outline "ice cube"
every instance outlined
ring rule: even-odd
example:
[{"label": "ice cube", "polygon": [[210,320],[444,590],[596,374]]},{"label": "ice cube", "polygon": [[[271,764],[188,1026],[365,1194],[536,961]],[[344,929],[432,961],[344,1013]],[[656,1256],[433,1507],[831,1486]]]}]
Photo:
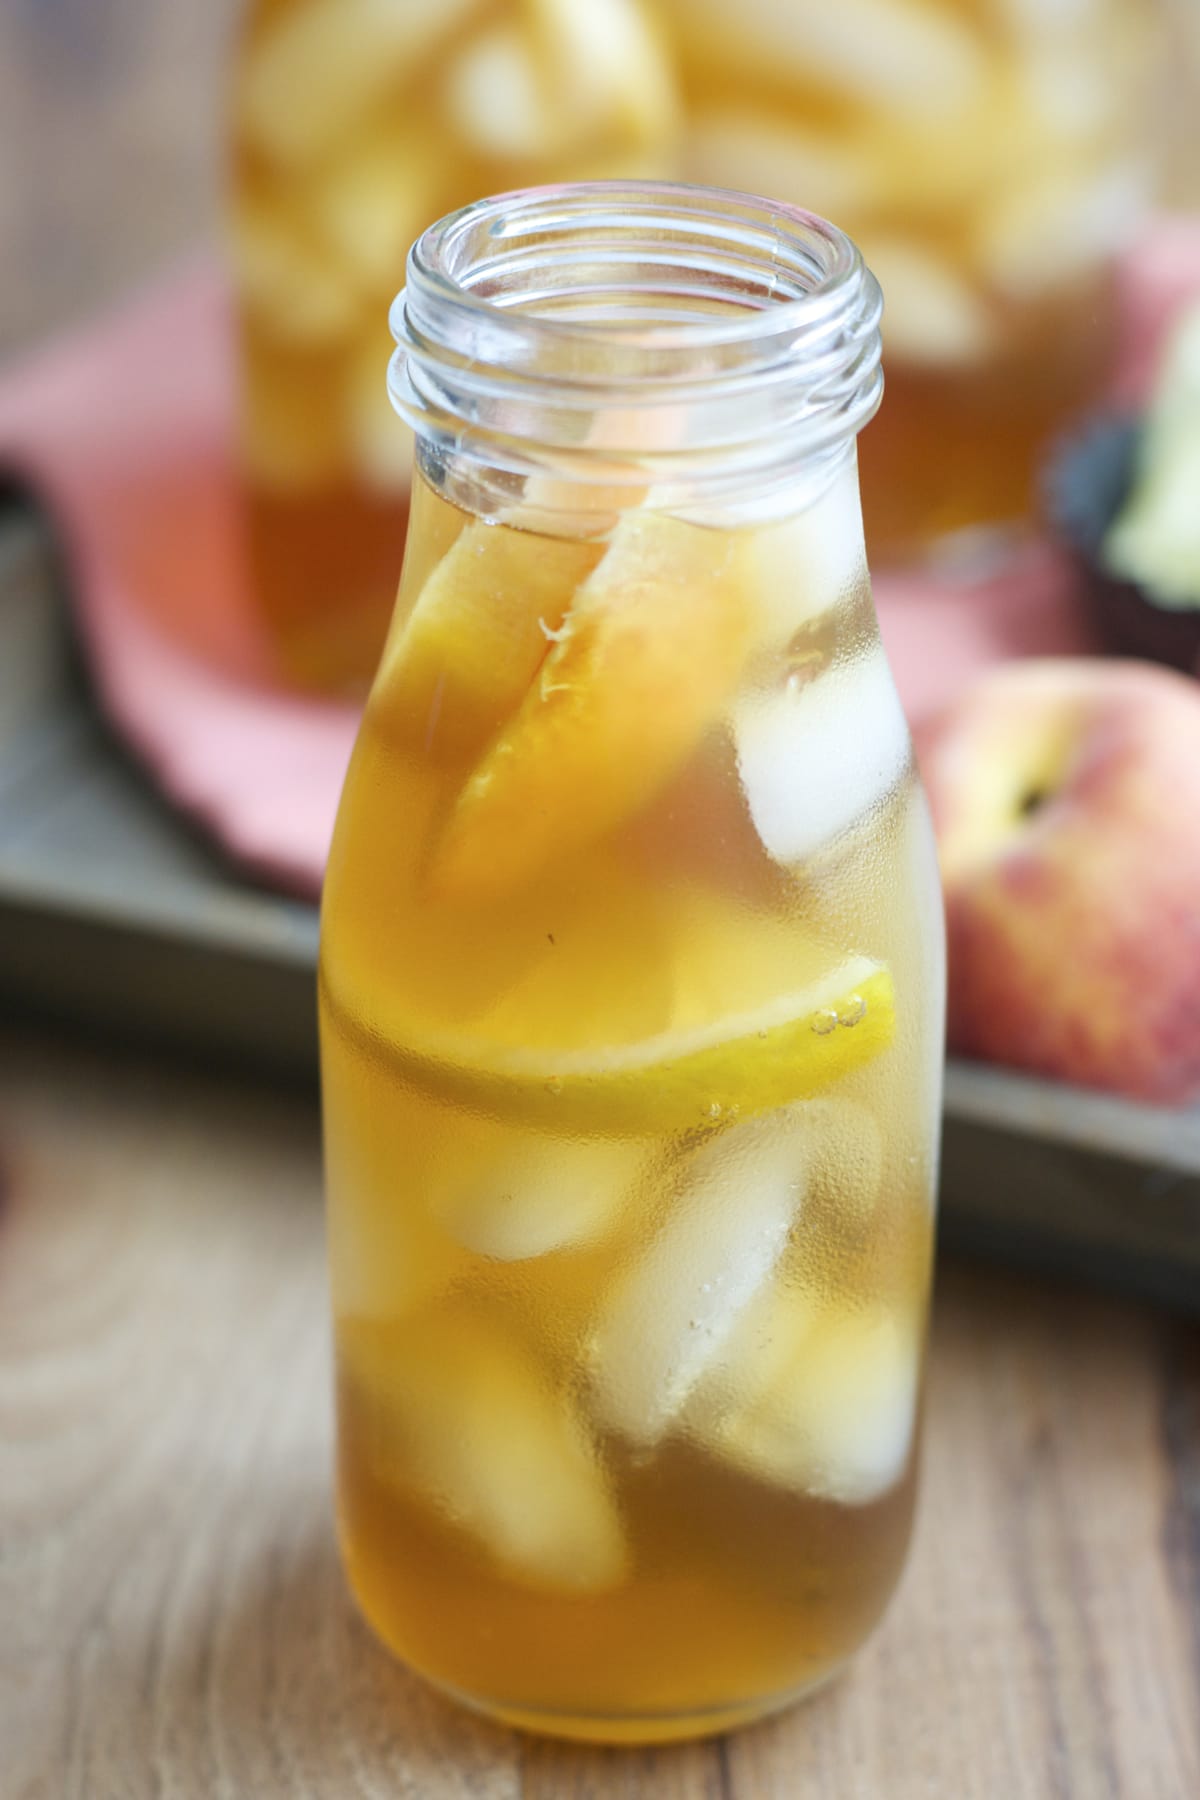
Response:
[{"label": "ice cube", "polygon": [[752,551],[753,577],[760,591],[771,637],[785,641],[867,584],[868,578],[856,458],[852,455],[840,464],[829,485],[790,519],[764,526],[755,533]]},{"label": "ice cube", "polygon": [[555,1388],[529,1352],[498,1321],[474,1314],[463,1304],[428,1311],[401,1329],[372,1329],[351,1318],[339,1326],[339,1356],[370,1422],[367,1440],[382,1479],[417,1490],[461,1530],[478,1540],[506,1575],[540,1589],[568,1593],[595,1593],[618,1586],[628,1574],[629,1554],[610,1482],[572,1400]]},{"label": "ice cube", "polygon": [[690,1433],[708,1446],[723,1445],[731,1420],[739,1420],[791,1379],[822,1315],[822,1300],[817,1288],[786,1278],[778,1271],[752,1299],[686,1403],[682,1420]]},{"label": "ice cube", "polygon": [[529,1136],[513,1145],[505,1133],[503,1145],[493,1145],[494,1153],[444,1184],[435,1205],[440,1222],[457,1241],[478,1254],[508,1262],[533,1258],[558,1250],[582,1248],[602,1238],[629,1206],[646,1156],[640,1145],[617,1141],[588,1142]]},{"label": "ice cube", "polygon": [[769,696],[751,695],[738,704],[733,718],[739,770],[750,813],[765,849],[778,863],[794,866],[839,838],[895,787],[909,764],[911,749],[907,725],[881,645],[806,682],[797,677]]},{"label": "ice cube", "polygon": [[480,0],[297,0],[258,34],[243,62],[236,96],[237,118],[248,140],[281,166],[296,167],[314,162],[356,126],[361,117],[395,85],[418,73],[420,63],[480,5]]},{"label": "ice cube", "polygon": [[1140,156],[1101,166],[1089,163],[1060,167],[1037,181],[1015,181],[983,214],[976,234],[975,257],[980,274],[1000,293],[1024,300],[1087,274],[1115,255],[1127,242],[1152,191],[1150,165]]},{"label": "ice cube", "polygon": [[672,0],[671,9],[708,60],[719,58],[723,70],[746,70],[827,88],[870,107],[923,118],[937,112],[966,114],[978,101],[987,79],[988,61],[983,44],[963,22],[923,0],[787,0],[738,0]]},{"label": "ice cube", "polygon": [[842,1095],[817,1096],[795,1109],[798,1125],[805,1133],[811,1156],[809,1186],[814,1198],[819,1194],[828,1208],[851,1225],[861,1223],[870,1216],[879,1201],[883,1178],[885,1153],[883,1133],[875,1113],[866,1104]]},{"label": "ice cube", "polygon": [[739,1398],[726,1413],[713,1408],[699,1425],[709,1447],[757,1479],[844,1504],[862,1504],[877,1498],[901,1477],[909,1455],[915,1422],[920,1360],[919,1321],[876,1305],[819,1311],[780,1288],[745,1318],[723,1364],[726,1390]]},{"label": "ice cube", "polygon": [[378,1320],[405,1318],[447,1289],[464,1260],[460,1248],[425,1214],[420,1193],[414,1189],[385,1191],[359,1186],[347,1177],[348,1164],[330,1161],[327,1188],[329,1196],[327,1234],[331,1289],[336,1310]]},{"label": "ice cube", "polygon": [[344,1043],[326,1059],[323,1071],[328,1254],[335,1311],[375,1321],[404,1319],[446,1289],[465,1262],[461,1249],[430,1216],[425,1196],[439,1168],[450,1122],[430,1120],[427,1104],[394,1092],[386,1070]]},{"label": "ice cube", "polygon": [[994,346],[996,331],[984,300],[948,260],[910,238],[871,234],[865,246],[868,263],[884,291],[883,330],[884,356],[940,369],[967,366],[983,360]]},{"label": "ice cube", "polygon": [[361,313],[361,295],[346,274],[285,203],[244,188],[237,193],[231,213],[231,257],[242,303],[275,337],[292,344],[323,347],[344,343],[354,330]]},{"label": "ice cube", "polygon": [[689,121],[683,157],[687,180],[739,189],[750,194],[771,196],[842,219],[866,205],[873,196],[873,173],[870,165],[841,138],[746,105],[724,105],[698,110]]},{"label": "ice cube", "polygon": [[591,1346],[593,1403],[597,1419],[643,1446],[655,1442],[670,1428],[698,1380],[721,1349],[742,1312],[773,1273],[803,1201],[807,1177],[806,1143],[792,1116],[783,1114],[741,1125],[707,1142],[682,1160],[669,1216],[656,1237],[617,1281],[603,1304]]}]

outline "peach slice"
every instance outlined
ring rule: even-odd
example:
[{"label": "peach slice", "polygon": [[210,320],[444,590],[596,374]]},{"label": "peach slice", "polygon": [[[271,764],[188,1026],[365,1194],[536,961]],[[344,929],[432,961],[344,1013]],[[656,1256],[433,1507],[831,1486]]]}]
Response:
[{"label": "peach slice", "polygon": [[651,513],[625,514],[605,554],[578,592],[563,626],[519,710],[471,776],[435,849],[429,872],[430,891],[449,899],[485,903],[534,881],[543,870],[598,840],[645,805],[693,752],[739,678],[753,626],[749,585],[742,579],[745,540]]},{"label": "peach slice", "polygon": [[604,546],[538,537],[503,525],[469,522],[429,577],[381,672],[379,700],[393,727],[425,754],[452,759],[476,757],[523,702],[549,647],[550,635],[561,626],[578,585],[601,558]]},{"label": "peach slice", "polygon": [[241,298],[254,319],[277,340],[306,348],[341,348],[353,335],[362,315],[361,296],[354,283],[296,211],[272,192],[247,189],[238,194],[230,222],[230,252]]},{"label": "peach slice", "polygon": [[403,283],[409,245],[438,214],[441,195],[438,161],[427,153],[434,122],[410,103],[397,118],[383,110],[313,176],[307,190],[313,223],[334,255],[326,260],[346,272],[376,302],[381,325],[387,300]]},{"label": "peach slice", "polygon": [[560,157],[582,150],[590,140],[607,147],[666,142],[675,119],[676,99],[672,75],[657,38],[637,0],[529,0],[522,23],[501,22],[475,37],[450,66],[445,86],[446,112],[453,129],[472,151],[493,159],[525,161]]},{"label": "peach slice", "polygon": [[480,0],[298,0],[258,35],[243,62],[234,101],[240,129],[258,152],[285,169],[310,168],[336,144],[353,134],[365,114],[399,83],[411,78],[475,10]]}]

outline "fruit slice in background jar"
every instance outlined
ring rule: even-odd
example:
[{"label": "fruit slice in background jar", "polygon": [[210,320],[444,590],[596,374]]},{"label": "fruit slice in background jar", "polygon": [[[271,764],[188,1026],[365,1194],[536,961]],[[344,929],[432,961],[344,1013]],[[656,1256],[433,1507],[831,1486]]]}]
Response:
[{"label": "fruit slice in background jar", "polygon": [[358,328],[362,315],[361,296],[350,275],[292,207],[266,188],[255,189],[245,182],[237,194],[231,215],[231,253],[243,303],[261,331],[284,344],[318,350],[344,346]]},{"label": "fruit slice in background jar", "polygon": [[997,342],[998,334],[985,298],[950,260],[911,238],[871,233],[869,249],[870,265],[886,296],[883,329],[886,349],[909,363],[947,370],[984,361]]},{"label": "fruit slice in background jar", "polygon": [[339,1365],[377,1479],[413,1491],[452,1527],[471,1536],[509,1577],[546,1591],[573,1594],[599,1593],[620,1584],[628,1573],[629,1557],[620,1517],[604,1470],[573,1401],[552,1389],[540,1364],[502,1326],[461,1306],[446,1305],[397,1327],[344,1318],[338,1328]]},{"label": "fruit slice in background jar", "polygon": [[1151,190],[1150,168],[1142,157],[1116,161],[1064,160],[1034,179],[1012,184],[998,201],[983,209],[974,229],[974,259],[981,278],[998,291],[1016,298],[1029,298],[1083,276],[1108,262],[1128,241]]},{"label": "fruit slice in background jar", "polygon": [[726,0],[668,0],[667,13],[690,42],[691,55],[715,71],[803,84],[842,100],[894,111],[898,117],[954,112],[967,116],[987,81],[984,45],[965,22],[925,0],[836,0],[787,0],[743,0],[735,7]]},{"label": "fruit slice in background jar", "polygon": [[[577,592],[567,617],[518,713],[466,784],[430,863],[429,891],[446,898],[480,905],[533,881],[550,863],[563,862],[644,806],[693,751],[739,679],[755,621],[752,595],[743,581],[739,539],[656,514],[636,512],[624,515],[602,560]],[[680,668],[681,646],[686,646],[686,674]]]},{"label": "fruit slice in background jar", "polygon": [[733,187],[752,194],[776,195],[796,205],[812,204],[820,194],[820,207],[829,217],[842,218],[870,203],[874,195],[873,168],[842,135],[832,132],[822,133],[813,127],[743,102],[699,109],[688,121],[685,143],[687,178],[693,182]]},{"label": "fruit slice in background jar", "polygon": [[[313,224],[328,252],[329,266],[344,268],[363,289],[377,297],[378,325],[384,327],[387,306],[404,277],[405,261],[410,244],[437,215],[440,185],[437,161],[428,151],[435,122],[414,106],[405,105],[399,119],[394,108],[382,109],[379,115],[365,122],[350,141],[316,171],[305,193]],[[390,333],[384,339],[391,350]]]},{"label": "fruit slice in background jar", "polygon": [[394,86],[415,76],[426,59],[481,6],[481,0],[299,0],[262,28],[242,63],[235,100],[238,124],[248,143],[282,167],[297,169],[311,165],[354,130],[362,116]]},{"label": "fruit slice in background jar", "polygon": [[524,0],[514,21],[498,23],[472,40],[451,63],[443,90],[446,118],[466,146],[484,157],[508,162],[551,161],[575,154],[592,141],[630,147],[663,139],[675,114],[672,74],[643,8],[632,0]]}]

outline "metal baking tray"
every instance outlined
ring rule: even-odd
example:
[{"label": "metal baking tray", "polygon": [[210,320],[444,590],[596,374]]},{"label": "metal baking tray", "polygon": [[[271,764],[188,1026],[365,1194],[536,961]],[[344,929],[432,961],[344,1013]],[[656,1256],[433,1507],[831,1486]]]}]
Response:
[{"label": "metal baking tray", "polygon": [[[108,731],[94,703],[70,631],[64,574],[47,522],[15,496],[0,511],[0,1009],[101,1034],[308,1082],[315,1078],[316,909],[252,885],[170,809]],[[1200,1111],[1168,1112],[980,1066],[951,1063],[947,1073],[942,1176],[943,1241],[968,1251],[1117,1287],[1200,1312]]]}]

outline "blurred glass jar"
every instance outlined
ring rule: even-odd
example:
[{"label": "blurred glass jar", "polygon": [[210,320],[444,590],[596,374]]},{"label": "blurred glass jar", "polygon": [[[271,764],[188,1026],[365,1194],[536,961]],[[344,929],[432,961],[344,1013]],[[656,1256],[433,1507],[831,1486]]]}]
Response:
[{"label": "blurred glass jar", "polygon": [[1158,0],[661,0],[674,28],[686,113],[685,168],[688,176],[799,199],[831,217],[860,244],[885,293],[884,345],[889,404],[861,444],[863,494],[871,556],[876,563],[920,553],[950,534],[1008,525],[1028,516],[1041,445],[1102,384],[1110,368],[1116,327],[1115,261],[1146,209],[1153,187],[1147,103],[1155,57]]},{"label": "blurred glass jar", "polygon": [[306,684],[347,691],[369,680],[390,614],[405,519],[412,444],[387,399],[388,306],[403,277],[407,247],[431,221],[478,196],[550,180],[666,176],[676,165],[678,115],[674,75],[656,24],[637,0],[251,0],[234,78],[231,234],[240,312],[244,441],[252,577],[285,677]]},{"label": "blurred glass jar", "polygon": [[550,180],[678,176],[795,201],[832,217],[861,243],[884,288],[888,408],[862,440],[864,505],[876,562],[922,552],[944,535],[1025,516],[1040,444],[1103,383],[1114,343],[1114,259],[1141,215],[1152,187],[1143,113],[1152,38],[1153,0],[355,0],[250,0],[233,86],[232,239],[241,321],[244,439],[253,581],[287,678],[346,691],[369,678],[390,609],[412,447],[386,401],[387,302],[401,281],[406,247],[431,220],[479,195]]}]

